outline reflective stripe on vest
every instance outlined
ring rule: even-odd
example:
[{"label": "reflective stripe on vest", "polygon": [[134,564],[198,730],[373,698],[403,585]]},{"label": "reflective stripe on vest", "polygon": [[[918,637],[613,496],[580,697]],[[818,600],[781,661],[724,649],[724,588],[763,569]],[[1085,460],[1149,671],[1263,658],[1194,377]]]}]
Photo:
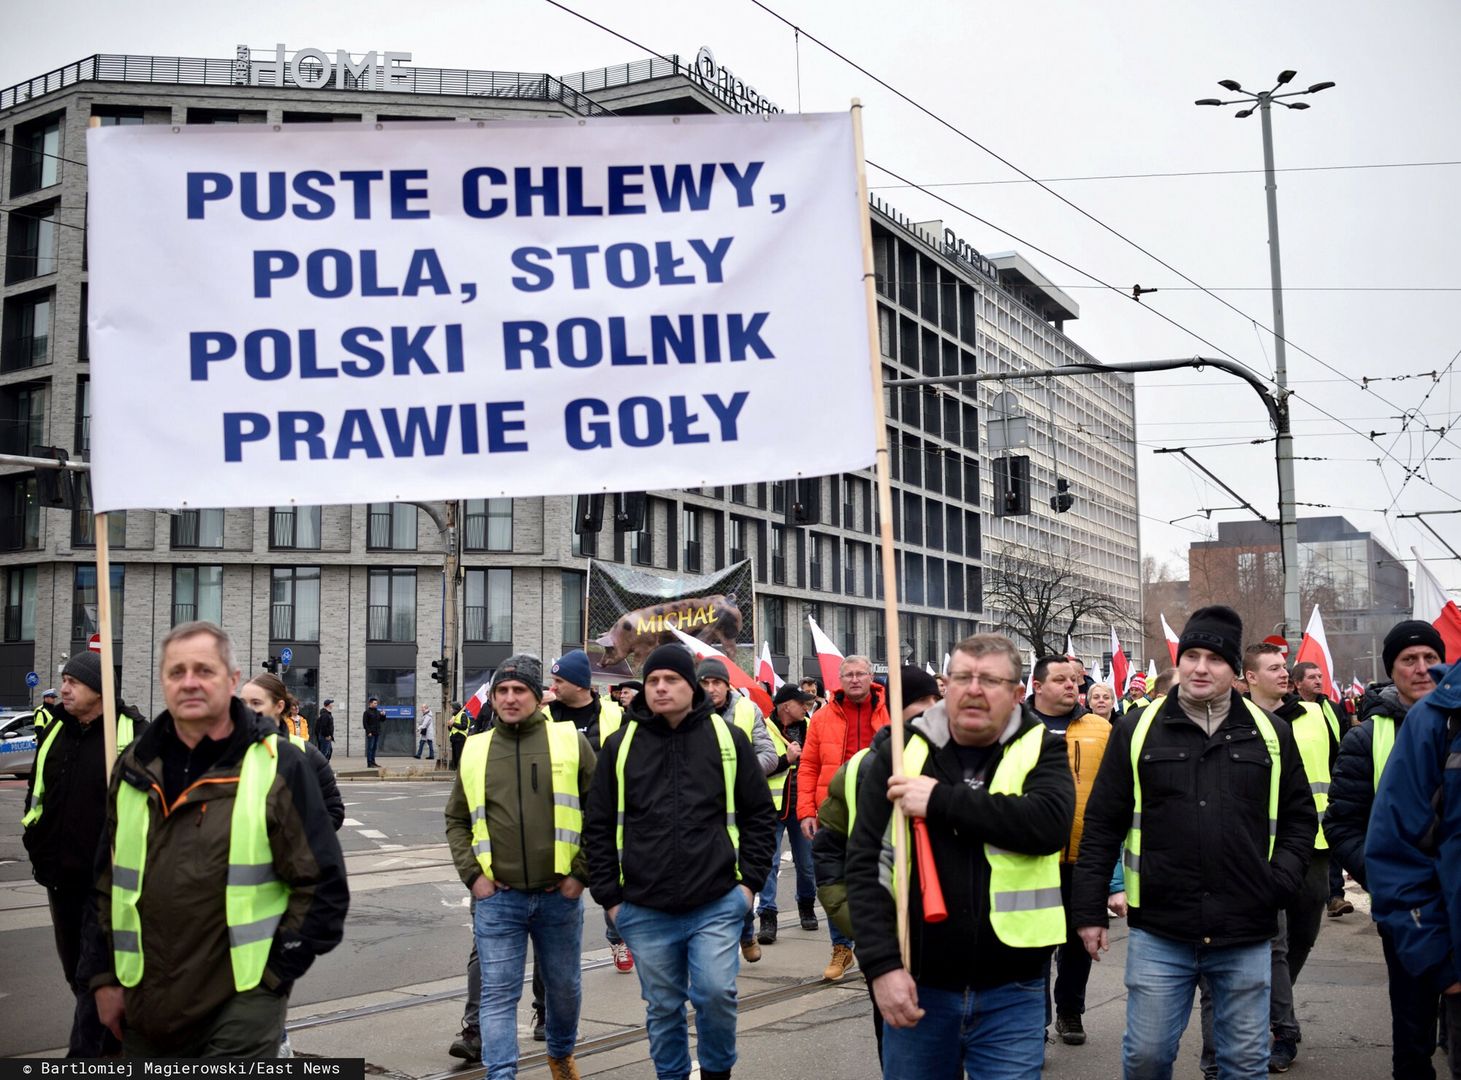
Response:
[{"label": "reflective stripe on vest", "polygon": [[[1056,945],[1066,941],[1067,929],[1060,887],[1059,851],[1040,856],[1013,852],[985,843],[982,850],[990,868],[990,923],[1000,941],[1013,948],[1036,948]],[[1023,783],[1038,762],[1045,730],[1043,726],[1033,727],[1007,745],[987,789],[990,795],[1023,795]],[[927,740],[911,738],[904,751],[904,773],[909,776],[920,775],[930,753]],[[880,880],[885,872],[891,887],[893,860],[891,818],[880,854]],[[907,841],[910,852],[913,844],[910,824]],[[915,872],[914,860],[910,860],[910,873]]]},{"label": "reflective stripe on vest", "polygon": [[[1142,845],[1142,796],[1139,767],[1141,752],[1151,724],[1164,705],[1166,698],[1162,697],[1152,702],[1143,713],[1133,732],[1131,748],[1131,763],[1134,793],[1132,823],[1127,835],[1123,859],[1128,906],[1140,906],[1140,869]],[[1281,766],[1280,753],[1276,732],[1264,711],[1245,697],[1244,703],[1270,754],[1270,784],[1268,814],[1268,855],[1271,860],[1276,838]]]},{"label": "reflective stripe on vest", "polygon": [[1323,828],[1323,820],[1328,807],[1331,778],[1329,761],[1333,732],[1321,706],[1316,703],[1302,702],[1303,716],[1295,718],[1291,726],[1310,785],[1319,821],[1319,825],[1313,846],[1317,850],[1327,850],[1328,845]]},{"label": "reflective stripe on vest", "polygon": [[[736,752],[730,729],[718,714],[711,713],[709,719],[718,743],[722,767],[726,807],[725,826],[736,855],[736,880],[741,881],[739,862],[739,833],[735,804]],[[620,884],[624,884],[625,766],[631,744],[639,724],[631,718],[625,728],[616,759],[617,804],[616,809],[616,846],[618,859]]]},{"label": "reflective stripe on vest", "polygon": [[1372,760],[1373,764],[1373,790],[1378,793],[1381,778],[1394,746],[1396,735],[1396,721],[1392,718],[1378,715],[1373,718]]},{"label": "reflective stripe on vest", "polygon": [[[554,871],[563,877],[571,873],[573,861],[581,847],[583,821],[578,776],[580,761],[579,732],[573,724],[549,720],[543,722],[549,750],[554,824]],[[494,728],[468,737],[462,752],[461,777],[471,816],[473,853],[484,874],[490,879],[494,879],[491,863],[491,843],[487,821],[486,798],[486,772]]]},{"label": "reflective stripe on vest", "polygon": [[[858,751],[850,758],[844,767],[843,797],[848,809],[847,837],[851,836],[855,822],[858,784],[862,762],[871,750],[870,746]],[[888,884],[891,888],[891,866],[890,864]]]},{"label": "reflective stripe on vest", "polygon": [[[772,794],[773,802],[778,814],[782,811],[785,791],[788,780],[798,766],[790,763],[786,769],[767,778],[768,785]],[[779,759],[785,757],[788,746],[788,742],[781,734],[773,718],[766,718],[765,726]]]},{"label": "reflective stripe on vest", "polygon": [[33,724],[38,735],[46,730],[46,729],[55,719],[54,714],[47,706],[43,705],[34,709],[33,716]]},{"label": "reflective stripe on vest", "polygon": [[[238,775],[230,826],[229,860],[225,898],[231,963],[236,991],[245,992],[260,984],[279,922],[287,907],[292,888],[276,878],[267,825],[267,798],[277,773],[277,734],[247,748]],[[146,859],[151,818],[148,795],[130,784],[122,782],[117,791],[117,823],[112,871],[111,916],[114,962],[118,980],[125,988],[139,985],[145,972],[138,905],[145,880]]]},{"label": "reflective stripe on vest", "polygon": [[1340,722],[1331,704],[1326,697],[1321,702],[1322,710],[1336,742],[1342,741],[1342,734]]},{"label": "reflective stripe on vest", "polygon": [[[32,806],[22,819],[23,828],[29,828],[39,821],[43,812],[44,770],[46,760],[54,736],[64,725],[52,723],[42,736],[38,733],[40,747],[32,767],[35,781],[32,793]],[[118,757],[134,739],[134,723],[132,718],[124,713],[117,716],[117,753]]]}]

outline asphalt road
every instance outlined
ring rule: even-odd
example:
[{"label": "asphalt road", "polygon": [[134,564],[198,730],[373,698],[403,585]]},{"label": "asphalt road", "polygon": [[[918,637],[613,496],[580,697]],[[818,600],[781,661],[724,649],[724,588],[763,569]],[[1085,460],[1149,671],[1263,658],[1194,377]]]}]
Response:
[{"label": "asphalt road", "polygon": [[[448,787],[440,782],[344,782],[348,819],[339,833],[351,874],[352,902],[344,943],[317,962],[296,988],[290,1008],[291,1037],[297,1052],[364,1058],[381,1073],[421,1078],[452,1070],[457,1063],[444,1052],[459,1028],[470,939],[470,911],[443,842],[441,811]],[[856,974],[838,986],[817,981],[830,949],[825,929],[813,933],[787,926],[759,964],[742,966],[738,1077],[861,1079],[879,1075],[865,986]],[[1363,912],[1327,922],[1296,994],[1305,1036],[1293,1075],[1368,1080],[1389,1075],[1389,1014],[1378,938]],[[71,1007],[55,955],[43,891],[32,882],[18,834],[22,786],[0,782],[0,1056],[49,1054],[66,1042]],[[613,970],[602,934],[602,916],[592,907],[585,915],[580,1067],[585,1075],[623,1080],[652,1076],[642,1035],[643,1011],[636,978]],[[1120,1075],[1120,1037],[1124,1022],[1124,926],[1117,924],[1111,953],[1093,971],[1088,993],[1086,1047],[1050,1046],[1045,1076],[1062,1080],[1107,1080]],[[1177,1077],[1197,1077],[1196,1014],[1183,1044]],[[528,1038],[526,1000],[519,1011],[523,1054],[542,1049]],[[790,864],[783,867],[782,897],[787,901],[793,890]],[[523,1070],[525,1078],[547,1075],[540,1066]]]}]

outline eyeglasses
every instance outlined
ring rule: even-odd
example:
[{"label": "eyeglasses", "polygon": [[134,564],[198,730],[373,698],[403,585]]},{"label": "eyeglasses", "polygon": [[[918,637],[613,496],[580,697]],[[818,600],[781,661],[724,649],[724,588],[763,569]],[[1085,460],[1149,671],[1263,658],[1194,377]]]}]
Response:
[{"label": "eyeglasses", "polygon": [[946,681],[952,686],[962,689],[972,686],[977,686],[981,688],[996,689],[1002,686],[1020,685],[1020,680],[970,672],[961,672],[948,675]]}]

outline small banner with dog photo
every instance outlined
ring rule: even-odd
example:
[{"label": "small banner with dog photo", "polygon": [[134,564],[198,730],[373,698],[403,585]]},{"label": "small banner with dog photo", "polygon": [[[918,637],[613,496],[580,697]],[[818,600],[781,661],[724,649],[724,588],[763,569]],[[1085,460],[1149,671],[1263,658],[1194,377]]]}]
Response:
[{"label": "small banner with dog photo", "polygon": [[660,644],[676,642],[674,629],[702,640],[749,670],[756,642],[754,623],[754,576],[750,560],[744,560],[715,573],[664,575],[611,563],[591,562],[588,581],[586,650],[596,675],[637,678],[649,654]]}]

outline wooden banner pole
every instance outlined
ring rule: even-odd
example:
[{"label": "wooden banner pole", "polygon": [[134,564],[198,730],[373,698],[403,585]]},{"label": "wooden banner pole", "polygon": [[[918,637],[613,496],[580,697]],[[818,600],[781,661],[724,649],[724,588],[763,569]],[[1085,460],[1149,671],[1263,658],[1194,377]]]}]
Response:
[{"label": "wooden banner pole", "polygon": [[[101,667],[101,685],[103,705],[104,757],[105,777],[109,787],[113,765],[117,757],[117,695],[114,683],[114,648],[112,626],[108,518],[105,513],[96,513],[94,517],[95,563],[97,598],[97,614]],[[89,119],[88,127],[100,127],[100,118],[94,116]]]},{"label": "wooden banner pole", "polygon": [[[904,731],[902,713],[901,659],[898,614],[898,584],[894,546],[890,460],[888,446],[877,311],[875,274],[860,98],[851,103],[861,225],[861,240],[875,431],[876,465],[884,603],[885,638],[888,664],[888,706],[892,731],[892,769],[894,776],[903,772]],[[893,812],[894,875],[898,941],[905,968],[909,963],[908,920],[908,851],[906,823],[901,808],[895,805]]]}]

